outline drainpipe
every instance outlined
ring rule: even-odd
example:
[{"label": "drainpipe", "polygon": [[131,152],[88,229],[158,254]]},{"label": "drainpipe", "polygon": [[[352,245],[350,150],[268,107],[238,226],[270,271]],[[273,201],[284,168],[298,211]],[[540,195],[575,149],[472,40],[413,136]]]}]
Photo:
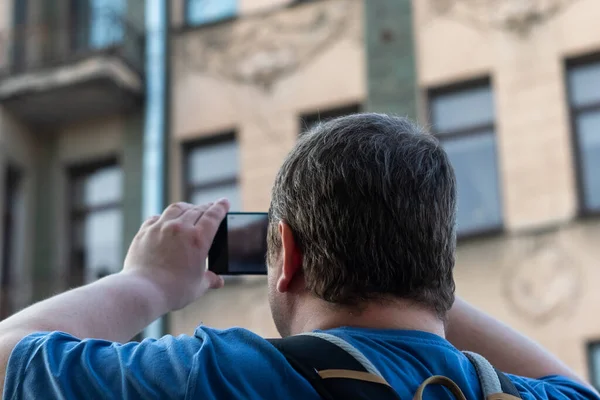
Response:
[{"label": "drainpipe", "polygon": [[[168,181],[170,114],[170,56],[169,52],[170,0],[147,0],[145,12],[146,38],[146,91],[145,116],[143,148],[143,179],[142,216],[144,220],[154,215],[161,214],[168,203],[169,194]],[[144,338],[158,338],[164,335],[168,329],[168,322],[166,316],[155,321],[144,330],[143,334]]]}]

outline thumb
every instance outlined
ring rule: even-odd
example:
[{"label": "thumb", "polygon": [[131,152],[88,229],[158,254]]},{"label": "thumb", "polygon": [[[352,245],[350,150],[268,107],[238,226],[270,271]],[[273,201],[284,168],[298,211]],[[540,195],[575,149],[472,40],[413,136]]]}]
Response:
[{"label": "thumb", "polygon": [[222,277],[218,275],[211,271],[206,271],[204,277],[205,284],[208,290],[209,289],[218,289],[224,286],[224,281]]}]

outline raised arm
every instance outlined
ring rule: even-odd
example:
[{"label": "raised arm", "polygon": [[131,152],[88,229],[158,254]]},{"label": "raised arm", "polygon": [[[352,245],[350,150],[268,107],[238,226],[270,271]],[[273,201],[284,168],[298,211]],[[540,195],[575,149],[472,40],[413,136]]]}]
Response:
[{"label": "raised arm", "polygon": [[180,203],[171,206],[159,217],[152,218],[145,222],[133,241],[126,258],[123,271],[82,287],[58,295],[34,305],[5,320],[0,323],[0,398],[4,386],[9,358],[13,350],[21,340],[32,333],[57,331],[66,333],[80,339],[91,338],[118,342],[127,341],[155,319],[168,312],[181,308],[194,301],[209,289],[222,286],[223,280],[205,269],[205,260],[217,229],[229,207],[226,199],[213,204],[195,206]]},{"label": "raised arm", "polygon": [[532,378],[539,378],[552,375],[558,375],[570,378],[591,388],[590,384],[580,377],[564,363],[537,343],[457,297],[457,299],[449,314],[446,336],[453,345],[462,350],[468,350],[480,354],[489,360],[496,368],[511,374]]}]

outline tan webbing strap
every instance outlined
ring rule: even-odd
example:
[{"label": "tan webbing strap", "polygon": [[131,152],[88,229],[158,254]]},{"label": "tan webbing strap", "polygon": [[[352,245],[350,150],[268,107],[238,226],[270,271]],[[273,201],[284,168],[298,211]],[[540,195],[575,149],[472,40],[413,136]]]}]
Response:
[{"label": "tan webbing strap", "polygon": [[429,378],[424,381],[419,387],[414,395],[413,400],[422,400],[424,391],[427,386],[434,384],[441,385],[449,389],[454,396],[460,400],[466,400],[466,398],[462,391],[455,382],[448,378],[444,376],[435,375]]},{"label": "tan webbing strap", "polygon": [[372,373],[351,370],[337,369],[329,369],[320,371],[318,373],[322,379],[340,378],[349,379],[372,382],[385,385],[390,386],[385,379]]}]

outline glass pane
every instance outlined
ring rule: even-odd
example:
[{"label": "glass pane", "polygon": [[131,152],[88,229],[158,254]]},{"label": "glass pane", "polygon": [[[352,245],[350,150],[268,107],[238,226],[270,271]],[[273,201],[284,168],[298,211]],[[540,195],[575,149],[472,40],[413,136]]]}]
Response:
[{"label": "glass pane", "polygon": [[569,70],[569,81],[570,101],[572,105],[579,106],[596,103],[600,102],[600,62],[575,67]]},{"label": "glass pane", "polygon": [[117,202],[121,201],[122,195],[123,176],[120,166],[114,166],[100,169],[79,178],[74,183],[74,201],[77,206],[84,206],[88,207]]},{"label": "glass pane", "polygon": [[238,184],[230,184],[212,188],[199,190],[191,194],[190,202],[193,204],[203,204],[217,200],[222,197],[226,197],[231,203],[230,211],[244,211],[242,207],[242,202],[240,190]]},{"label": "glass pane", "polygon": [[[29,9],[27,2],[22,0],[12,2],[13,10],[12,16],[13,20],[12,26],[16,28],[13,31],[13,39],[14,43],[11,47],[12,53],[12,63],[15,69],[18,71],[25,66],[26,58],[31,42],[36,43],[33,41],[29,41],[29,32],[25,29],[27,22],[27,17]],[[6,48],[6,53],[0,54],[4,57],[10,56],[9,55]]]},{"label": "glass pane", "polygon": [[122,19],[126,13],[126,4],[125,0],[90,0],[90,6],[89,43],[90,47],[95,49],[104,48],[122,42],[124,34]]},{"label": "glass pane", "polygon": [[237,0],[187,0],[187,22],[190,24],[201,24],[216,21],[235,16],[237,11]]},{"label": "glass pane", "polygon": [[85,263],[86,283],[95,280],[102,274],[118,272],[122,266],[122,209],[109,209],[88,214],[83,223],[83,248],[85,252]]},{"label": "glass pane", "polygon": [[485,132],[480,134],[449,140],[443,143],[453,165],[457,177],[458,191],[458,204],[457,227],[459,235],[484,229],[497,227],[502,224],[502,216],[496,160],[495,143],[493,132]]},{"label": "glass pane", "polygon": [[490,87],[486,86],[472,89],[468,89],[445,94],[441,94],[434,97],[431,102],[432,121],[436,132],[443,133],[460,130],[493,123],[494,119],[494,106],[492,93]]},{"label": "glass pane", "polygon": [[576,121],[579,140],[582,168],[582,180],[585,206],[589,209],[600,210],[600,111],[580,114]]},{"label": "glass pane", "polygon": [[229,141],[212,145],[200,146],[190,151],[188,161],[188,174],[189,184],[193,185],[213,182],[237,177],[239,172],[239,147],[237,141]]}]

